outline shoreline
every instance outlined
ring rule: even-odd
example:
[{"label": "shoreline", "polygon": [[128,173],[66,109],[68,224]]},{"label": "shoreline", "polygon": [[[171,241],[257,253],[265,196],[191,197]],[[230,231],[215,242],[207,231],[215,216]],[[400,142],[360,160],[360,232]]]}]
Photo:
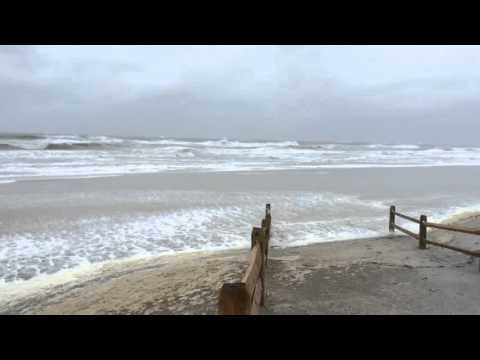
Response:
[{"label": "shoreline", "polygon": [[[198,258],[222,256],[247,256],[249,250],[248,246],[243,248],[236,248],[216,250],[189,250],[174,252],[168,252],[161,254],[147,256],[143,255],[136,256],[120,259],[109,260],[97,263],[86,263],[76,267],[61,270],[53,274],[42,274],[28,280],[23,280],[12,282],[6,282],[0,283],[0,289],[5,299],[0,299],[0,314],[12,303],[22,302],[22,297],[30,298],[33,297],[40,297],[50,292],[55,291],[55,288],[75,286],[79,283],[90,282],[102,277],[106,272],[115,272],[122,273],[124,268],[140,268],[147,263],[162,263],[169,260],[180,261],[185,258],[189,258],[198,257]],[[286,246],[271,246],[272,251],[283,251],[287,249],[293,250],[328,243],[346,242],[381,239],[385,236],[373,236],[375,237],[358,238],[324,241],[302,245]],[[391,235],[391,237],[401,236],[403,235]]]},{"label": "shoreline", "polygon": [[0,185],[27,182],[56,181],[86,180],[97,179],[102,179],[116,177],[128,177],[161,176],[165,175],[169,176],[182,175],[190,175],[215,174],[228,175],[243,174],[247,173],[252,174],[277,173],[302,172],[342,171],[355,171],[362,170],[369,171],[378,169],[382,170],[387,169],[432,169],[455,168],[480,168],[480,165],[458,164],[444,164],[434,165],[428,164],[426,165],[356,165],[342,165],[334,166],[328,165],[311,167],[297,168],[250,169],[230,170],[207,170],[203,169],[193,170],[172,170],[153,172],[123,173],[99,174],[72,175],[60,176],[47,176],[43,175],[33,176],[23,176],[16,178],[11,177],[0,179]]},{"label": "shoreline", "polygon": [[[342,240],[283,248],[271,247],[267,272],[267,303],[263,314],[386,314],[423,313],[427,314],[462,313],[480,313],[480,306],[477,301],[480,291],[476,285],[479,276],[477,262],[462,254],[431,246],[427,251],[417,250],[417,241],[395,232],[395,234],[364,239]],[[249,248],[208,252],[201,251],[178,254],[169,254],[148,258],[122,260],[100,265],[97,269],[74,280],[50,286],[14,299],[0,307],[0,314],[203,314],[212,315],[216,313],[218,291],[223,283],[238,281],[246,267]],[[460,221],[456,218],[456,224],[480,225],[480,215],[476,214]],[[450,241],[463,241],[463,237],[457,234]],[[439,299],[432,296],[438,292],[443,294]],[[379,305],[378,297],[386,296]],[[436,231],[432,231],[430,237],[437,236]],[[354,295],[342,294],[353,291]],[[402,290],[396,289],[400,283]]]},{"label": "shoreline", "polygon": [[[15,308],[26,299],[50,297],[59,292],[64,292],[81,284],[92,284],[98,281],[103,281],[107,277],[114,277],[127,271],[135,272],[146,266],[155,266],[159,264],[181,262],[185,259],[234,258],[238,262],[246,259],[249,248],[233,248],[218,250],[188,250],[148,256],[142,255],[127,258],[104,261],[104,262],[84,264],[70,269],[65,269],[53,274],[43,274],[28,280],[17,282],[0,284],[4,298],[0,300],[0,313],[10,312],[9,308]],[[342,247],[363,242],[368,243],[387,239],[394,240],[400,238],[404,238],[415,241],[398,232],[392,234],[361,238],[343,239],[324,241],[302,245],[286,246],[271,245],[271,252],[279,255],[295,252],[305,253],[310,248],[316,249],[325,246]],[[437,241],[448,242],[457,241],[462,246],[466,246],[473,241],[480,245],[480,237],[471,236],[439,231],[434,229],[428,229],[430,236],[434,236]],[[447,219],[441,223],[459,225],[476,226],[480,225],[480,212],[458,214]]]},{"label": "shoreline", "polygon": [[[27,280],[23,280],[12,282],[0,282],[0,290],[9,297],[18,297],[17,293],[22,292],[27,296],[47,290],[51,287],[64,285],[70,282],[81,281],[86,278],[94,276],[102,271],[103,268],[110,268],[118,266],[134,264],[159,259],[166,257],[178,257],[192,255],[209,256],[209,255],[247,251],[249,247],[233,247],[231,248],[212,250],[195,250],[167,251],[164,253],[148,255],[140,255],[94,263],[87,263],[71,268],[64,269],[52,274],[41,274]],[[400,237],[405,236],[398,232],[389,235],[386,231],[386,234],[373,236],[342,239],[326,240],[299,245],[283,246],[272,244],[270,249],[274,250],[285,251],[289,249],[295,250],[301,248],[329,243],[351,242],[362,241],[370,241],[378,239]],[[469,211],[460,213],[449,217],[441,222],[443,224],[456,224],[460,223],[464,225],[472,221],[475,224],[480,221],[480,211]],[[446,241],[448,235],[436,235],[444,242],[451,241],[453,237],[449,237]],[[0,310],[5,302],[0,299]],[[428,229],[428,233],[437,232],[437,230]]]}]

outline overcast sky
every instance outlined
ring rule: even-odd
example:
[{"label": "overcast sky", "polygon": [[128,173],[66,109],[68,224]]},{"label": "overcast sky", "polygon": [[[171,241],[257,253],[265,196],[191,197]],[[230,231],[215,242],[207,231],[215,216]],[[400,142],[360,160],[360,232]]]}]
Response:
[{"label": "overcast sky", "polygon": [[480,145],[480,46],[104,46],[0,46],[0,132],[39,132],[155,136],[348,141],[403,143],[435,143]]}]

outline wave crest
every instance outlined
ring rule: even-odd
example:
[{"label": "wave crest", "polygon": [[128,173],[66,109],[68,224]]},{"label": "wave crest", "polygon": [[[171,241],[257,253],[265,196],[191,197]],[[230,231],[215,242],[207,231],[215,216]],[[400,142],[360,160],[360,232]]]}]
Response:
[{"label": "wave crest", "polygon": [[0,151],[3,150],[11,150],[9,151],[16,150],[25,150],[21,147],[20,147],[8,144],[0,144]]},{"label": "wave crest", "polygon": [[43,149],[46,150],[92,150],[103,149],[107,147],[107,144],[103,143],[95,143],[92,142],[88,143],[50,143]]}]

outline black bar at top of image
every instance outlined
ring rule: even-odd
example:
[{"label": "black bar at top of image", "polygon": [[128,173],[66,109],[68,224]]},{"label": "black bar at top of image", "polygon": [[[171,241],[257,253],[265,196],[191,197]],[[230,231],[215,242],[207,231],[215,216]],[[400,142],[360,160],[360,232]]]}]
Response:
[{"label": "black bar at top of image", "polygon": [[355,44],[480,44],[480,28],[476,19],[470,19],[477,13],[473,12],[457,17],[451,9],[446,17],[439,17],[431,8],[423,15],[419,9],[393,9],[383,13],[374,8],[369,11],[363,5],[360,10],[346,4],[342,9],[330,9],[323,4],[317,8],[270,6],[266,9],[241,7],[205,9],[197,9],[187,5],[181,10],[171,10],[162,5],[155,9],[116,6],[108,9],[80,7],[62,14],[58,9],[47,12],[43,8],[41,13],[29,5],[21,14],[5,7],[0,25],[0,44],[200,44],[326,44],[350,45]]}]

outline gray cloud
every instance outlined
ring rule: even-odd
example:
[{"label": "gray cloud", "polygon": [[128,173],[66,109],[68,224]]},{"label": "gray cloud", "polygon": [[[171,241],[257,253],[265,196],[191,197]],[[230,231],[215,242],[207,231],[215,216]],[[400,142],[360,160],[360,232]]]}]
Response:
[{"label": "gray cloud", "polygon": [[2,65],[10,65],[14,67],[23,68],[33,69],[35,63],[34,54],[34,50],[32,47],[24,46],[12,46],[0,46],[0,60],[2,63]]},{"label": "gray cloud", "polygon": [[[379,50],[298,46],[227,49],[213,47],[199,51],[194,48],[160,48],[161,52],[151,59],[156,48],[134,48],[137,55],[149,50],[146,59],[101,55],[91,48],[86,58],[60,58],[63,49],[56,49],[48,56],[50,49],[26,47],[0,47],[0,112],[0,131],[81,133],[123,135],[151,135],[185,137],[222,137],[252,139],[276,139],[465,144],[480,145],[477,135],[480,129],[480,74],[473,62],[468,70],[458,48],[456,58],[445,61],[444,72],[425,74],[423,68],[400,67],[401,76],[394,77],[390,58],[382,61]],[[350,59],[353,67],[363,60],[365,72],[377,74],[377,79],[359,74],[358,78],[343,76],[352,70],[344,56],[346,51],[356,53],[359,57]],[[469,58],[480,49],[467,48]],[[409,47],[407,55],[412,56],[417,49]],[[177,54],[165,60],[168,51]],[[377,59],[370,67],[370,58]],[[422,48],[423,60],[426,53]]]}]

